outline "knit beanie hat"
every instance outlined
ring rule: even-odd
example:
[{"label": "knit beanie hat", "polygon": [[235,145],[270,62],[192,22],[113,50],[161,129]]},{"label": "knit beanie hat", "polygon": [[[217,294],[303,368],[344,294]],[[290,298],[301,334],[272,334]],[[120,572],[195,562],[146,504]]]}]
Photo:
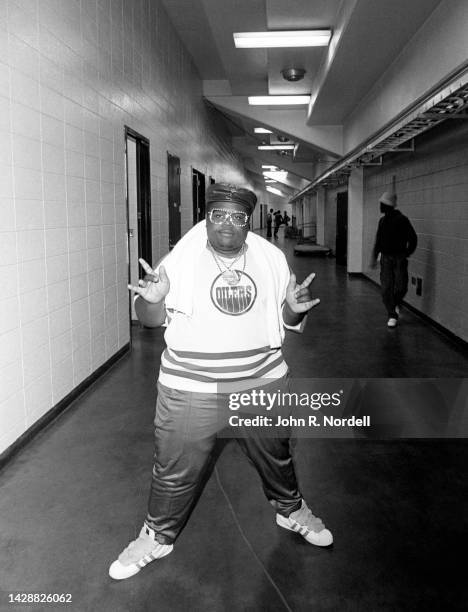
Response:
[{"label": "knit beanie hat", "polygon": [[397,196],[394,194],[388,191],[387,191],[383,193],[379,199],[379,202],[391,207],[396,207]]}]

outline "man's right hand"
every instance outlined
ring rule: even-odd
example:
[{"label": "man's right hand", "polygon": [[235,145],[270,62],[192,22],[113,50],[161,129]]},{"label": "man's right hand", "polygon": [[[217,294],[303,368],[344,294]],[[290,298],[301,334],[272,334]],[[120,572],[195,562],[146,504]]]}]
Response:
[{"label": "man's right hand", "polygon": [[146,273],[145,280],[139,280],[139,286],[128,285],[129,290],[133,291],[137,294],[144,298],[147,302],[155,304],[162,302],[168,293],[169,293],[170,285],[169,279],[165,270],[164,266],[160,266],[158,275],[144,259],[138,259]]}]

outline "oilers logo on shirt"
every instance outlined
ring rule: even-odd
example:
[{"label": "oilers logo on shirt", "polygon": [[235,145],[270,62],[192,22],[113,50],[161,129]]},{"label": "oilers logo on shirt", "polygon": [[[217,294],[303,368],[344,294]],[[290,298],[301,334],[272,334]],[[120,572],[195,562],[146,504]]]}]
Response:
[{"label": "oilers logo on shirt", "polygon": [[216,308],[225,314],[233,316],[237,316],[245,313],[250,310],[255,302],[257,295],[257,288],[252,278],[247,274],[240,270],[235,270],[240,277],[240,282],[236,285],[229,285],[223,278],[221,274],[216,277],[212,284],[210,292],[212,301]]}]

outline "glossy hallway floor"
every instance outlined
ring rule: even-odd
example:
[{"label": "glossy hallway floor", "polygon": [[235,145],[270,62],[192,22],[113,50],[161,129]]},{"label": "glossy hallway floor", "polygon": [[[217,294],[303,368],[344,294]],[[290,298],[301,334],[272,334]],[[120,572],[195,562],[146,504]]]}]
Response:
[{"label": "glossy hallway floor", "polygon": [[[465,610],[466,582],[462,562],[466,550],[468,486],[466,476],[468,446],[464,440],[421,440],[375,441],[361,439],[297,440],[295,461],[304,496],[335,534],[335,544],[329,549],[314,548],[296,535],[276,527],[273,511],[264,498],[256,474],[234,442],[227,444],[191,518],[170,556],[155,562],[128,581],[114,582],[107,576],[108,566],[140,529],[145,511],[152,460],[152,429],[156,373],[163,344],[162,331],[134,329],[134,349],[23,450],[0,474],[0,610],[70,610],[84,612],[281,611],[366,611]],[[311,315],[304,335],[288,335],[284,351],[295,377],[466,377],[468,354],[407,310],[398,329],[388,330],[377,287],[362,279],[351,279],[329,258],[292,257],[290,243],[284,246],[300,278],[315,270],[314,294],[323,300]],[[72,594],[72,604],[51,606],[10,606],[6,595],[16,592]]]}]

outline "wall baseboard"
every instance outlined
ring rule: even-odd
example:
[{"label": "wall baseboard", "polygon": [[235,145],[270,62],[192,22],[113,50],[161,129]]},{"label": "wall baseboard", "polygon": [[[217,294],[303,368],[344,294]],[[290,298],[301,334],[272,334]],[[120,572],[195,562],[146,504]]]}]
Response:
[{"label": "wall baseboard", "polygon": [[[468,342],[461,338],[445,327],[415,307],[404,300],[403,301],[403,305],[417,316],[427,323],[456,344],[462,349],[468,352]],[[356,273],[348,273],[348,276],[355,278],[362,278],[374,285],[376,288],[380,289],[380,284],[361,272]]]},{"label": "wall baseboard", "polygon": [[0,470],[22,449],[37,435],[42,431],[64,412],[68,407],[86,391],[112,367],[117,362],[130,351],[130,343],[127,343],[94,372],[82,382],[25,431],[13,444],[0,454]]}]

